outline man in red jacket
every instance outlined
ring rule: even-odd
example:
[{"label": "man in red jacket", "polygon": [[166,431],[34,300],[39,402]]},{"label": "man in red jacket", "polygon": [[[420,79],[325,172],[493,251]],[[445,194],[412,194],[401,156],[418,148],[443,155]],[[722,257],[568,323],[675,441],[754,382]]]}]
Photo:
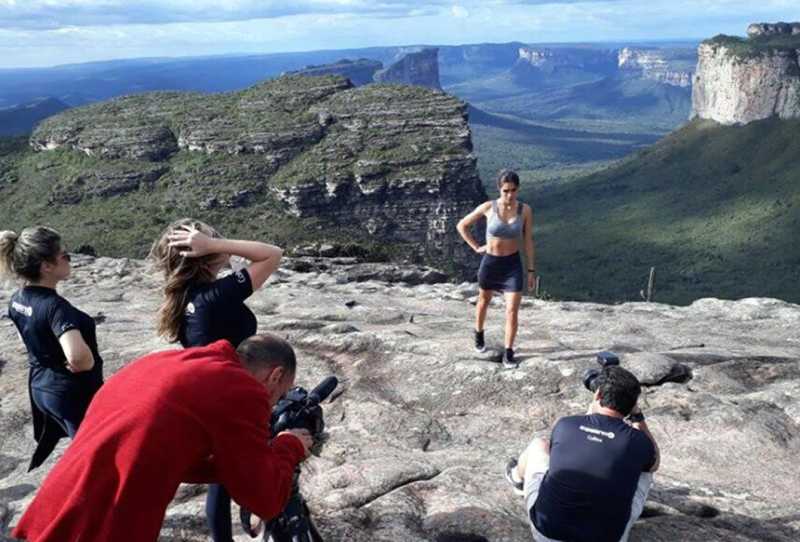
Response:
[{"label": "man in red jacket", "polygon": [[272,518],[283,509],[290,495],[294,467],[306,457],[313,439],[303,430],[284,431],[271,440],[268,427],[272,405],[293,385],[296,362],[291,345],[271,335],[257,335],[245,340],[236,350],[225,340],[202,347],[158,352],[136,360],[114,375],[94,398],[74,440],[43,483],[37,495],[20,520],[12,535],[30,542],[130,542],[155,541],[158,537],[165,511],[181,482],[223,484],[237,502],[262,518]]}]

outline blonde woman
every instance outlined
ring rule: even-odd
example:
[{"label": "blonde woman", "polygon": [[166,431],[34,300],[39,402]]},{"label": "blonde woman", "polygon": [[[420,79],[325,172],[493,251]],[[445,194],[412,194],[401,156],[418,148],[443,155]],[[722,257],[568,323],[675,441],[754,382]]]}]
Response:
[{"label": "blonde woman", "polygon": [[[536,276],[535,261],[535,250],[532,232],[533,226],[533,213],[531,207],[517,199],[520,182],[517,173],[505,169],[499,176],[496,183],[501,197],[481,204],[457,224],[458,232],[474,251],[483,255],[478,272],[479,295],[476,310],[474,339],[476,350],[482,353],[485,349],[484,326],[488,308],[495,291],[503,292],[506,305],[505,346],[502,360],[505,367],[516,367],[514,344],[518,329],[518,313],[525,283],[530,291],[534,288]],[[480,244],[471,234],[470,227],[483,218],[487,220],[485,244]],[[524,245],[527,262],[524,270],[520,250]]]},{"label": "blonde woman", "polygon": [[21,280],[24,285],[11,296],[8,313],[28,351],[29,375],[29,392],[33,416],[34,436],[37,443],[29,468],[33,469],[43,462],[63,436],[74,437],[92,398],[103,382],[102,368],[103,362],[99,354],[96,338],[95,322],[89,315],[77,309],[57,293],[57,285],[71,275],[71,260],[62,243],[60,234],[51,228],[40,226],[23,229],[19,234],[12,231],[0,231],[0,275]]},{"label": "blonde woman", "polygon": [[[275,246],[255,241],[225,239],[213,228],[199,220],[183,219],[172,223],[154,244],[150,255],[165,276],[164,301],[158,313],[158,331],[160,335],[185,347],[204,346],[222,339],[229,341],[234,348],[257,331],[256,317],[244,302],[254,291],[259,289],[277,268],[282,257],[282,250]],[[209,487],[206,504],[208,524],[215,542],[232,542],[232,527],[229,495],[222,485],[214,484]],[[227,266],[232,254],[250,260],[250,266],[218,279],[217,274]]]}]

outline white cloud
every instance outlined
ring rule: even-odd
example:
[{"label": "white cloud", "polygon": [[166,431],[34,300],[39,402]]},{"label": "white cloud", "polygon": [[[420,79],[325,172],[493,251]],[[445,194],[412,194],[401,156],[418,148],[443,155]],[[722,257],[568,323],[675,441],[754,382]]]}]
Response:
[{"label": "white cloud", "polygon": [[470,15],[469,11],[465,8],[459,5],[453,5],[451,9],[452,15],[457,18],[466,18]]}]

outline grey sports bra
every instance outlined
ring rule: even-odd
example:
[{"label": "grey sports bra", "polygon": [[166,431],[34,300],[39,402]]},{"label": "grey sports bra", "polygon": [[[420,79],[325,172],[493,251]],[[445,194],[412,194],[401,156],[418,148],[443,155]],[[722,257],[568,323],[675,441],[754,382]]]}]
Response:
[{"label": "grey sports bra", "polygon": [[513,222],[509,223],[504,222],[499,218],[497,204],[497,200],[492,200],[492,211],[489,215],[486,232],[486,238],[492,237],[506,239],[518,239],[521,235],[524,222],[522,215],[522,211],[524,206],[522,202],[517,202],[517,217]]}]

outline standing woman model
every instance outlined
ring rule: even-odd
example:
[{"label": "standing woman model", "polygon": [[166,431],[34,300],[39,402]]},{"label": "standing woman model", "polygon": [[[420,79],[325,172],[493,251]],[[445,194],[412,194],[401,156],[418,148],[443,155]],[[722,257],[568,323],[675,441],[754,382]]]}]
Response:
[{"label": "standing woman model", "polygon": [[[532,232],[533,226],[533,213],[530,206],[517,200],[520,181],[518,175],[512,171],[506,170],[500,173],[497,181],[500,197],[482,204],[460,221],[457,226],[458,232],[474,251],[483,255],[478,273],[479,295],[476,309],[475,330],[475,348],[480,352],[485,351],[484,326],[488,307],[495,291],[504,292],[506,305],[505,348],[502,364],[507,367],[515,367],[514,343],[518,329],[518,314],[526,275],[528,289],[533,290],[535,283],[535,250]],[[487,218],[486,242],[482,245],[475,240],[469,229],[483,217]],[[523,268],[519,250],[523,242],[527,259],[526,272]]]},{"label": "standing woman model", "polygon": [[[257,330],[256,316],[243,302],[255,291],[259,289],[277,268],[282,257],[282,249],[265,243],[253,241],[224,239],[213,228],[202,222],[190,219],[182,219],[171,224],[153,245],[150,256],[165,276],[164,301],[158,313],[158,333],[172,342],[180,342],[183,347],[204,346],[221,339],[227,340],[236,348],[245,339],[255,334]],[[230,496],[223,486],[213,483],[208,489],[206,509],[208,523],[214,542],[232,542],[232,529]],[[249,267],[220,278],[216,275],[228,265],[231,254],[245,258],[251,261]]]},{"label": "standing woman model", "polygon": [[30,470],[40,465],[52,451],[61,437],[74,437],[92,398],[103,382],[102,367],[103,363],[98,351],[94,319],[77,309],[57,293],[57,284],[68,278],[71,272],[70,256],[63,247],[59,233],[50,228],[40,226],[23,229],[19,235],[11,231],[0,231],[0,275],[21,279],[25,285],[13,294],[7,311],[28,351],[29,375],[29,391],[33,417],[34,435],[37,445],[29,466]]}]

